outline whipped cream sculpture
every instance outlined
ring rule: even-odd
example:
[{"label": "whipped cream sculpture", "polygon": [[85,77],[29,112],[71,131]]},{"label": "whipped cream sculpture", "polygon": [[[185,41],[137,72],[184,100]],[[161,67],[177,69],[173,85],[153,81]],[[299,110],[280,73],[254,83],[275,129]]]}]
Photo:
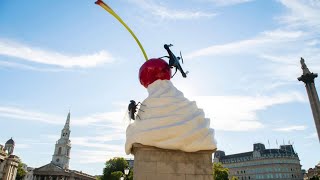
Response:
[{"label": "whipped cream sculpture", "polygon": [[134,100],[131,101],[131,106],[134,108],[131,114],[131,119],[136,120],[127,127],[126,136],[126,141],[125,150],[127,154],[131,153],[133,143],[139,143],[144,145],[153,146],[165,149],[180,150],[187,152],[194,152],[202,150],[216,150],[216,143],[214,139],[214,130],[210,128],[210,120],[204,117],[204,111],[198,108],[195,102],[190,101],[184,97],[183,93],[174,87],[170,80],[171,76],[171,68],[175,68],[175,73],[179,70],[184,78],[187,76],[187,72],[184,72],[179,62],[180,58],[183,62],[182,56],[177,58],[168,47],[173,45],[163,45],[169,55],[164,57],[169,58],[169,64],[161,58],[153,59],[148,59],[146,52],[138,39],[133,32],[114,10],[101,0],[98,0],[94,3],[100,6],[108,12],[115,18],[125,27],[135,40],[143,54],[146,61],[142,66],[139,72],[140,83],[148,89],[149,95],[142,103],[137,115],[138,118],[135,118],[136,104]]},{"label": "whipped cream sculpture", "polygon": [[214,130],[210,128],[210,119],[206,118],[202,109],[199,109],[194,101],[190,101],[184,97],[183,93],[176,88],[174,86],[170,80],[171,76],[171,72],[169,64],[165,61],[161,59],[150,59],[144,63],[140,69],[139,75],[140,83],[147,88],[149,95],[142,103],[143,105],[138,112],[139,117],[131,124],[127,127],[126,134],[125,152],[130,155],[133,143],[139,143],[145,145],[166,149],[177,150],[181,150],[187,152],[194,152],[202,150],[216,150],[216,142],[214,138]]}]

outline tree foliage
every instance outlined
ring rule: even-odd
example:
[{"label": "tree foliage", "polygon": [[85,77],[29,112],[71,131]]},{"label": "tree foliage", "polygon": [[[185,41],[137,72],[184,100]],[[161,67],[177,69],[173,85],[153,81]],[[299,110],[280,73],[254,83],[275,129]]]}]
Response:
[{"label": "tree foliage", "polygon": [[116,172],[113,172],[112,171],[111,176],[110,180],[119,180],[121,176],[122,178],[123,174],[121,171],[114,171]]},{"label": "tree foliage", "polygon": [[234,176],[233,175],[231,180],[239,180],[238,177]]},{"label": "tree foliage", "polygon": [[131,168],[130,171],[128,175],[126,180],[133,180],[133,170]]},{"label": "tree foliage", "polygon": [[310,180],[320,180],[319,176],[312,176],[314,177],[310,178]]},{"label": "tree foliage", "polygon": [[223,167],[221,163],[214,163],[213,166],[213,174],[214,180],[228,180],[228,174],[229,170],[228,169]]},{"label": "tree foliage", "polygon": [[[117,177],[119,178],[115,180],[119,180],[119,179],[124,173],[124,169],[127,168],[128,168],[128,164],[126,160],[124,158],[118,157],[116,157],[109,160],[105,163],[105,168],[103,170],[103,174],[101,178],[101,180],[112,180]],[[121,171],[121,176],[119,176],[120,174]]]},{"label": "tree foliage", "polygon": [[25,176],[27,173],[23,168],[23,164],[24,163],[20,162],[19,163],[17,170],[16,180],[22,180]]}]

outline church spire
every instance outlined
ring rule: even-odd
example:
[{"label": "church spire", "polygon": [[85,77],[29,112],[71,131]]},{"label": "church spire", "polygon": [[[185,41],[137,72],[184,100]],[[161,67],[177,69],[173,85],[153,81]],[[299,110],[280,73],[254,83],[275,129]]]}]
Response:
[{"label": "church spire", "polygon": [[69,112],[67,116],[66,122],[63,129],[61,131],[61,135],[60,139],[56,142],[55,146],[55,150],[53,155],[51,163],[60,167],[64,169],[68,169],[69,167],[70,152],[71,148],[70,133],[71,133],[70,128],[70,109]]},{"label": "church spire", "polygon": [[70,109],[69,112],[67,116],[66,122],[64,127],[65,129],[69,129],[70,125]]}]

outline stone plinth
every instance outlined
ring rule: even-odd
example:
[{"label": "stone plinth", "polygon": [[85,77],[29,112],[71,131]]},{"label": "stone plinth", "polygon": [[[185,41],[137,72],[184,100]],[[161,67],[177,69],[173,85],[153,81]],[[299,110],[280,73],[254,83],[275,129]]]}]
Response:
[{"label": "stone plinth", "polygon": [[146,146],[139,144],[133,144],[132,151],[134,155],[134,169],[133,167],[134,174],[134,180],[213,180],[212,171],[212,154],[214,150],[207,151],[189,152],[185,152],[177,150],[171,150],[156,148],[157,147]]}]

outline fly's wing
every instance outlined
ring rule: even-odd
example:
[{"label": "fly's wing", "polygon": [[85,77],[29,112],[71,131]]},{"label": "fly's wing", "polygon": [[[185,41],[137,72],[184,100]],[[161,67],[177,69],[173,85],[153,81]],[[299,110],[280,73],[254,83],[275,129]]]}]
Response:
[{"label": "fly's wing", "polygon": [[138,103],[139,105],[137,109],[136,121],[137,120],[141,120],[142,117],[142,120],[144,116],[142,115],[146,112],[144,111],[147,111],[147,105],[144,104],[144,102],[140,103],[141,102]]},{"label": "fly's wing", "polygon": [[128,110],[126,110],[124,116],[123,115],[123,120],[122,121],[125,125],[130,124],[131,121],[130,116],[130,111]]}]

